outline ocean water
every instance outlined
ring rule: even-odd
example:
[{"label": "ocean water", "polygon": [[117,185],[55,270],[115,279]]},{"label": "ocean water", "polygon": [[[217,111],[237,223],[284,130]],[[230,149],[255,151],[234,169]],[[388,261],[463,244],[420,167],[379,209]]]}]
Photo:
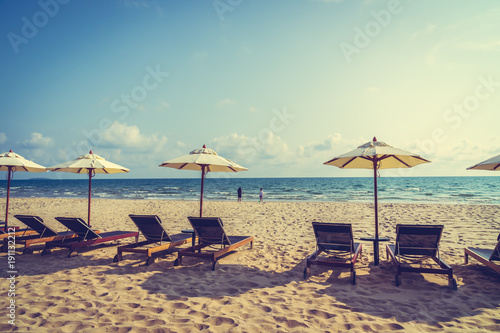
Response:
[{"label": "ocean water", "polygon": [[[228,177],[216,178],[206,177],[204,189],[204,200],[236,200],[238,187],[242,187],[244,201],[259,201],[259,189],[263,187],[266,201],[308,201],[331,202],[373,202],[373,178],[246,178]],[[456,203],[479,204],[500,204],[500,177],[378,177],[378,195],[380,203]],[[109,179],[101,178],[92,180],[92,198],[129,199],[186,200],[199,200],[200,188],[200,179]],[[31,180],[11,180],[11,197],[88,198],[88,178],[65,180],[35,179]],[[0,181],[0,197],[6,197],[6,181]]]}]

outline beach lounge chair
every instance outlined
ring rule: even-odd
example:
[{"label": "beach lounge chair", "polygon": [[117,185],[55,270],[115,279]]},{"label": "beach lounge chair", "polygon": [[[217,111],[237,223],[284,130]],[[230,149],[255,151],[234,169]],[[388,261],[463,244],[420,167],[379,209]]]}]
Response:
[{"label": "beach lounge chair", "polygon": [[5,232],[4,227],[0,228],[0,240],[2,244],[0,250],[0,252],[7,252],[9,245],[9,241],[13,250],[14,246],[21,237],[25,237],[33,235],[38,235],[38,232],[32,229],[28,228],[22,229],[17,226],[8,226],[8,232]]},{"label": "beach lounge chair", "polygon": [[8,228],[8,232],[5,232],[4,228],[0,228],[0,240],[15,235],[16,237],[21,236],[36,234],[38,233],[36,231],[29,228],[22,229],[17,226],[14,227],[10,226]]},{"label": "beach lounge chair", "polygon": [[[153,264],[156,258],[166,253],[173,248],[184,244],[192,240],[192,235],[184,233],[176,234],[169,236],[163,226],[159,217],[155,215],[135,215],[131,214],[129,216],[136,225],[142,234],[146,239],[145,241],[124,245],[117,248],[117,255],[114,257],[113,262],[119,262],[122,258],[124,252],[141,253],[145,253],[147,257],[146,264],[147,266]],[[148,245],[156,244],[154,246],[147,247]]]},{"label": "beach lounge chair", "polygon": [[[192,226],[198,239],[198,244],[178,251],[178,257],[174,263],[175,266],[182,265],[182,258],[186,256],[194,257],[207,258],[212,261],[212,270],[215,270],[218,263],[218,259],[223,256],[246,244],[250,243],[250,248],[253,248],[253,236],[228,236],[223,229],[223,223],[221,219],[217,217],[187,217]],[[212,249],[205,249],[209,247]]]},{"label": "beach lounge chair", "polygon": [[[352,228],[352,224],[336,223],[332,223],[312,222],[314,232],[316,241],[316,249],[306,260],[306,266],[304,270],[304,280],[310,276],[310,267],[313,265],[327,266],[334,267],[349,268],[351,273],[351,282],[354,286],[356,282],[356,275],[354,267],[357,260],[361,255],[362,248],[362,244],[354,242]],[[319,257],[319,255],[323,253],[328,255]]]},{"label": "beach lounge chair", "polygon": [[45,248],[42,252],[42,255],[46,255],[51,253],[51,249],[60,247],[67,248],[70,250],[68,257],[70,257],[72,253],[78,249],[101,243],[109,242],[126,238],[135,237],[137,243],[139,234],[138,232],[126,231],[117,231],[98,233],[91,229],[89,227],[81,218],[56,217],[54,218],[76,234],[78,235],[78,237],[68,238],[62,240],[47,242]]},{"label": "beach lounge chair", "polygon": [[16,237],[16,244],[24,244],[23,254],[29,254],[33,253],[30,245],[45,243],[51,241],[64,240],[62,239],[77,237],[77,234],[68,231],[60,233],[57,232],[45,225],[43,221],[40,217],[32,215],[15,215],[14,217],[33,230],[36,231],[36,234],[24,235],[25,236]]},{"label": "beach lounge chair", "polygon": [[[395,281],[397,287],[401,284],[401,272],[429,273],[436,274],[444,274],[448,276],[448,284],[451,289],[457,290],[457,283],[453,276],[453,269],[439,257],[439,244],[443,229],[443,225],[408,225],[398,224],[396,227],[396,240],[395,244],[389,244],[386,246],[387,256],[397,268],[396,280]],[[423,267],[424,261],[429,261],[426,259],[431,259],[440,267]]]},{"label": "beach lounge chair", "polygon": [[[497,239],[497,244],[493,250],[477,248],[465,248],[465,264],[468,264],[468,257],[469,255],[475,259],[488,267],[498,273],[500,273],[500,233]],[[492,262],[496,261],[497,263]]]}]

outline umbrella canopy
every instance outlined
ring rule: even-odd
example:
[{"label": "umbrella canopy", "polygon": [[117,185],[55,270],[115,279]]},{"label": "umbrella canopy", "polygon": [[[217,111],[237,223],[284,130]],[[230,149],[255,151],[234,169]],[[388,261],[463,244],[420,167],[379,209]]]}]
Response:
[{"label": "umbrella canopy", "polygon": [[213,150],[208,148],[204,144],[203,148],[192,150],[190,154],[179,157],[162,163],[158,166],[167,167],[184,170],[192,170],[201,171],[201,184],[200,207],[200,217],[202,217],[203,197],[203,191],[205,174],[208,172],[232,172],[247,171],[248,169],[220,156]]},{"label": "umbrella canopy", "polygon": [[30,172],[48,172],[47,168],[28,160],[21,156],[11,151],[4,153],[0,155],[0,171],[7,171],[7,194],[6,205],[5,228],[5,232],[7,232],[8,220],[8,214],[10,194],[10,182],[13,177],[13,172],[17,171]]},{"label": "umbrella canopy", "polygon": [[500,171],[500,155],[498,155],[491,158],[468,168],[466,169],[469,170],[483,170]]},{"label": "umbrella canopy", "polygon": [[336,157],[324,163],[326,165],[336,166],[340,168],[369,169],[374,169],[374,187],[375,209],[375,238],[374,242],[375,250],[375,265],[378,265],[378,206],[377,183],[377,170],[381,169],[400,168],[409,168],[424,163],[428,163],[429,161],[417,155],[391,146],[383,142],[379,141],[374,137],[372,141],[365,143],[354,150],[345,154]]},{"label": "umbrella canopy", "polygon": [[88,208],[88,224],[90,227],[91,205],[91,180],[95,175],[97,173],[107,174],[118,173],[128,173],[129,169],[108,161],[91,151],[89,153],[81,156],[73,160],[49,167],[48,170],[59,172],[66,172],[84,174],[88,174],[89,178]]},{"label": "umbrella canopy", "polygon": [[379,141],[378,142],[374,136],[373,141],[365,143],[354,150],[345,154],[336,157],[331,160],[324,163],[326,165],[332,165],[341,168],[368,169],[374,169],[374,163],[376,163],[376,169],[405,168],[409,168],[424,163],[428,163],[429,161],[415,154],[390,146],[384,142]]}]

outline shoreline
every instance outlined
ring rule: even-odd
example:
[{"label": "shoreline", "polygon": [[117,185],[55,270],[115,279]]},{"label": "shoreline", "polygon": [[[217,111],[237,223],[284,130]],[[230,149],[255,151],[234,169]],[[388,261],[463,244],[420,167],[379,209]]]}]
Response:
[{"label": "shoreline", "polygon": [[[387,202],[382,198],[378,197],[378,203],[379,207],[383,205],[453,205],[476,206],[500,206],[500,204],[492,203],[451,202],[421,202],[417,201],[409,202]],[[285,203],[287,204],[299,203],[337,204],[374,204],[373,200],[371,201],[330,201],[308,200],[282,200],[264,199],[264,204],[269,203]],[[199,197],[196,199],[167,199],[161,198],[157,199],[145,198],[108,198],[92,197],[92,202],[99,200],[136,201],[169,202],[196,202],[199,204],[200,200]],[[10,204],[14,200],[24,200],[35,199],[52,200],[81,200],[88,202],[86,197],[77,197],[73,198],[63,197],[48,197],[39,196],[35,197],[10,197]],[[236,198],[233,200],[222,200],[218,199],[214,200],[203,197],[203,203],[238,203]],[[258,196],[256,196],[255,200],[244,200],[239,203],[254,203],[261,204],[258,200]],[[2,204],[5,212],[5,198],[0,198],[0,213],[2,210]]]},{"label": "shoreline", "polygon": [[[259,187],[264,189],[264,198],[266,202],[344,202],[373,203],[373,182],[355,178],[270,178],[214,179],[206,178],[204,201],[236,201],[238,187],[243,188],[243,201],[259,201]],[[500,205],[500,177],[462,177],[420,178],[404,179],[398,178],[379,179],[378,196],[381,203],[459,204]],[[200,193],[200,181],[196,179],[109,179],[94,179],[92,186],[92,197],[106,199],[173,200],[198,201]],[[88,180],[80,179],[59,182],[47,181],[20,181],[11,187],[11,196],[19,198],[34,198],[38,197],[86,199],[88,195]],[[6,196],[6,188],[0,187],[0,198]]]},{"label": "shoreline", "polygon": [[[99,246],[82,251],[77,257],[67,258],[67,251],[57,250],[49,256],[15,254],[18,273],[16,280],[16,331],[61,332],[70,330],[82,332],[116,331],[145,332],[156,330],[190,332],[194,330],[248,332],[323,332],[332,331],[423,332],[444,331],[463,332],[500,330],[500,292],[498,287],[500,276],[473,260],[464,265],[463,247],[493,248],[500,229],[500,206],[479,205],[379,204],[379,235],[395,240],[395,224],[443,224],[444,228],[440,249],[440,256],[453,267],[459,290],[453,291],[448,288],[447,279],[440,275],[403,273],[401,287],[394,284],[394,268],[385,258],[385,244],[380,247],[380,266],[373,266],[373,248],[370,242],[363,243],[363,253],[356,266],[357,284],[351,285],[349,270],[324,267],[313,267],[309,280],[303,280],[304,259],[315,250],[315,241],[311,221],[352,223],[355,239],[372,235],[374,231],[373,203],[273,202],[244,202],[208,201],[204,207],[204,216],[220,216],[224,222],[224,228],[229,235],[254,235],[253,250],[246,246],[221,259],[218,270],[212,271],[210,262],[187,257],[182,266],[174,266],[175,252],[166,254],[150,266],[144,266],[144,257],[139,254],[126,254],[120,263],[112,263],[117,245]],[[92,199],[92,226],[104,231],[137,230],[127,214],[159,215],[168,233],[177,233],[190,227],[187,217],[199,214],[199,201],[136,200],[124,199]],[[87,199],[11,198],[10,213],[39,215],[51,227],[60,231],[64,228],[53,218],[57,216],[75,216],[87,219]],[[17,332],[7,323],[6,308],[2,306],[0,313],[0,330],[4,332]],[[0,293],[2,299],[8,299],[5,287]],[[17,220],[13,217],[8,219],[10,226]]]}]

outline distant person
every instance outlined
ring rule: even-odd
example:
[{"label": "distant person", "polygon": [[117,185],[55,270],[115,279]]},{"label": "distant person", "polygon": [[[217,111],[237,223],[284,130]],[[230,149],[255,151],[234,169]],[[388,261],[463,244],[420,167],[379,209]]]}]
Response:
[{"label": "distant person", "polygon": [[264,193],[262,188],[260,188],[260,191],[259,193],[260,201],[258,201],[263,203],[264,201]]},{"label": "distant person", "polygon": [[237,191],[238,198],[238,202],[241,202],[242,200],[242,189],[240,186]]}]

